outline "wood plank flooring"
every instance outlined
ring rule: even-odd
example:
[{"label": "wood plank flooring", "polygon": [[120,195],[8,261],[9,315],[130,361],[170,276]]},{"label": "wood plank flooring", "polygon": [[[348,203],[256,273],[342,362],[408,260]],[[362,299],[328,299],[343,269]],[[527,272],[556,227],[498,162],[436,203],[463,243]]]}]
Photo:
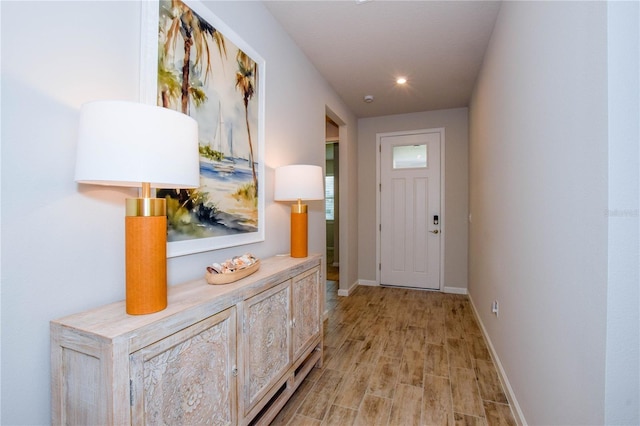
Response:
[{"label": "wood plank flooring", "polygon": [[314,369],[275,419],[271,425],[368,425],[396,426],[405,425],[516,425],[491,357],[466,296],[406,289],[359,286],[350,297],[336,297],[335,282],[327,282],[327,304],[329,314],[325,324],[325,356],[323,369]]}]

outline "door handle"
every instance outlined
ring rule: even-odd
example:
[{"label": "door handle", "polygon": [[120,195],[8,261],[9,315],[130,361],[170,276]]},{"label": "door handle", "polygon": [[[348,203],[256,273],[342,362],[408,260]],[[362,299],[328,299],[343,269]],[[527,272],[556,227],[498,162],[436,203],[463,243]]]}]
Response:
[{"label": "door handle", "polygon": [[434,234],[438,234],[439,232],[439,230],[431,230],[433,231],[428,231]]}]

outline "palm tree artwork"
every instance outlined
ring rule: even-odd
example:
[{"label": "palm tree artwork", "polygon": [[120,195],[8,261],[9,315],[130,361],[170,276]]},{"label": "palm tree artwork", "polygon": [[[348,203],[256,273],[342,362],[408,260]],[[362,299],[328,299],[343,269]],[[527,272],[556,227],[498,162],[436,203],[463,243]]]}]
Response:
[{"label": "palm tree artwork", "polygon": [[168,242],[179,241],[256,232],[258,228],[258,180],[256,150],[254,139],[258,126],[257,74],[258,66],[254,60],[220,32],[207,20],[190,8],[187,3],[180,0],[159,0],[157,104],[161,106],[179,111],[192,117],[198,122],[201,184],[200,188],[193,190],[158,190],[158,196],[167,198],[168,228]]},{"label": "palm tree artwork", "polygon": [[242,95],[245,112],[245,118],[247,130],[250,153],[250,162],[252,166],[252,171],[254,186],[254,196],[257,197],[258,183],[255,168],[255,164],[253,160],[253,146],[251,138],[250,127],[248,113],[248,105],[255,92],[255,84],[257,73],[257,64],[247,55],[242,51],[238,49],[237,58],[238,70],[236,74],[236,87],[241,91]]}]

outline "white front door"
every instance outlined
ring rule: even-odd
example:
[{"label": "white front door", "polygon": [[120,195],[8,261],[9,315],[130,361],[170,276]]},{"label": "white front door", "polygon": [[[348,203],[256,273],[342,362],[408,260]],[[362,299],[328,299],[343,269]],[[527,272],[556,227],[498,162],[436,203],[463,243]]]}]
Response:
[{"label": "white front door", "polygon": [[389,134],[380,136],[380,284],[384,285],[403,286],[430,289],[440,289],[441,208],[441,178],[440,174],[442,129]]}]

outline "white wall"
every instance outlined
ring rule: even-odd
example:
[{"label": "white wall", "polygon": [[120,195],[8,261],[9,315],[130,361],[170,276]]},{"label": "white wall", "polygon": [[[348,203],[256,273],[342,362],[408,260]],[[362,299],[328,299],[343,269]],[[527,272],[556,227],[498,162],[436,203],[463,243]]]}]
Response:
[{"label": "white wall", "polygon": [[608,7],[608,60],[609,166],[608,247],[607,334],[605,401],[605,423],[609,425],[640,425],[640,294],[639,285],[640,277],[639,220],[639,176],[640,164],[639,151],[640,127],[640,2],[609,2]]},{"label": "white wall", "polygon": [[[124,198],[134,195],[130,190],[76,185],[73,180],[78,113],[81,103],[97,99],[138,100],[139,76],[140,4],[128,1],[80,2],[45,1],[41,2],[2,2],[2,154],[1,158],[2,200],[2,301],[2,424],[46,424],[50,422],[49,343],[48,321],[58,317],[123,299]],[[169,284],[202,277],[205,265],[245,250],[262,257],[289,251],[289,205],[273,202],[273,167],[291,163],[324,164],[325,107],[330,108],[346,125],[344,136],[347,152],[356,150],[356,120],[260,2],[206,2],[207,6],[266,60],[266,242],[177,258],[169,260]],[[310,252],[325,252],[324,208],[322,202],[311,202],[309,222]],[[344,178],[350,186],[356,180],[355,156],[344,155]],[[351,246],[345,251],[348,268],[357,269],[357,260]],[[342,226],[352,235],[355,228],[345,216]]]},{"label": "white wall", "polygon": [[380,133],[431,128],[445,128],[445,192],[444,196],[445,212],[444,231],[445,245],[444,286],[467,291],[468,201],[468,108],[453,109],[368,118],[358,120],[358,202],[359,280],[376,281],[376,236],[377,232],[376,213],[376,134]]},{"label": "white wall", "polygon": [[[504,2],[500,12],[470,107],[470,271],[469,288],[471,297],[511,386],[522,414],[529,424],[562,425],[603,424],[605,420],[605,365],[607,322],[608,191],[607,54],[607,4],[603,2]],[[499,300],[499,318],[490,313],[492,300]]]}]

